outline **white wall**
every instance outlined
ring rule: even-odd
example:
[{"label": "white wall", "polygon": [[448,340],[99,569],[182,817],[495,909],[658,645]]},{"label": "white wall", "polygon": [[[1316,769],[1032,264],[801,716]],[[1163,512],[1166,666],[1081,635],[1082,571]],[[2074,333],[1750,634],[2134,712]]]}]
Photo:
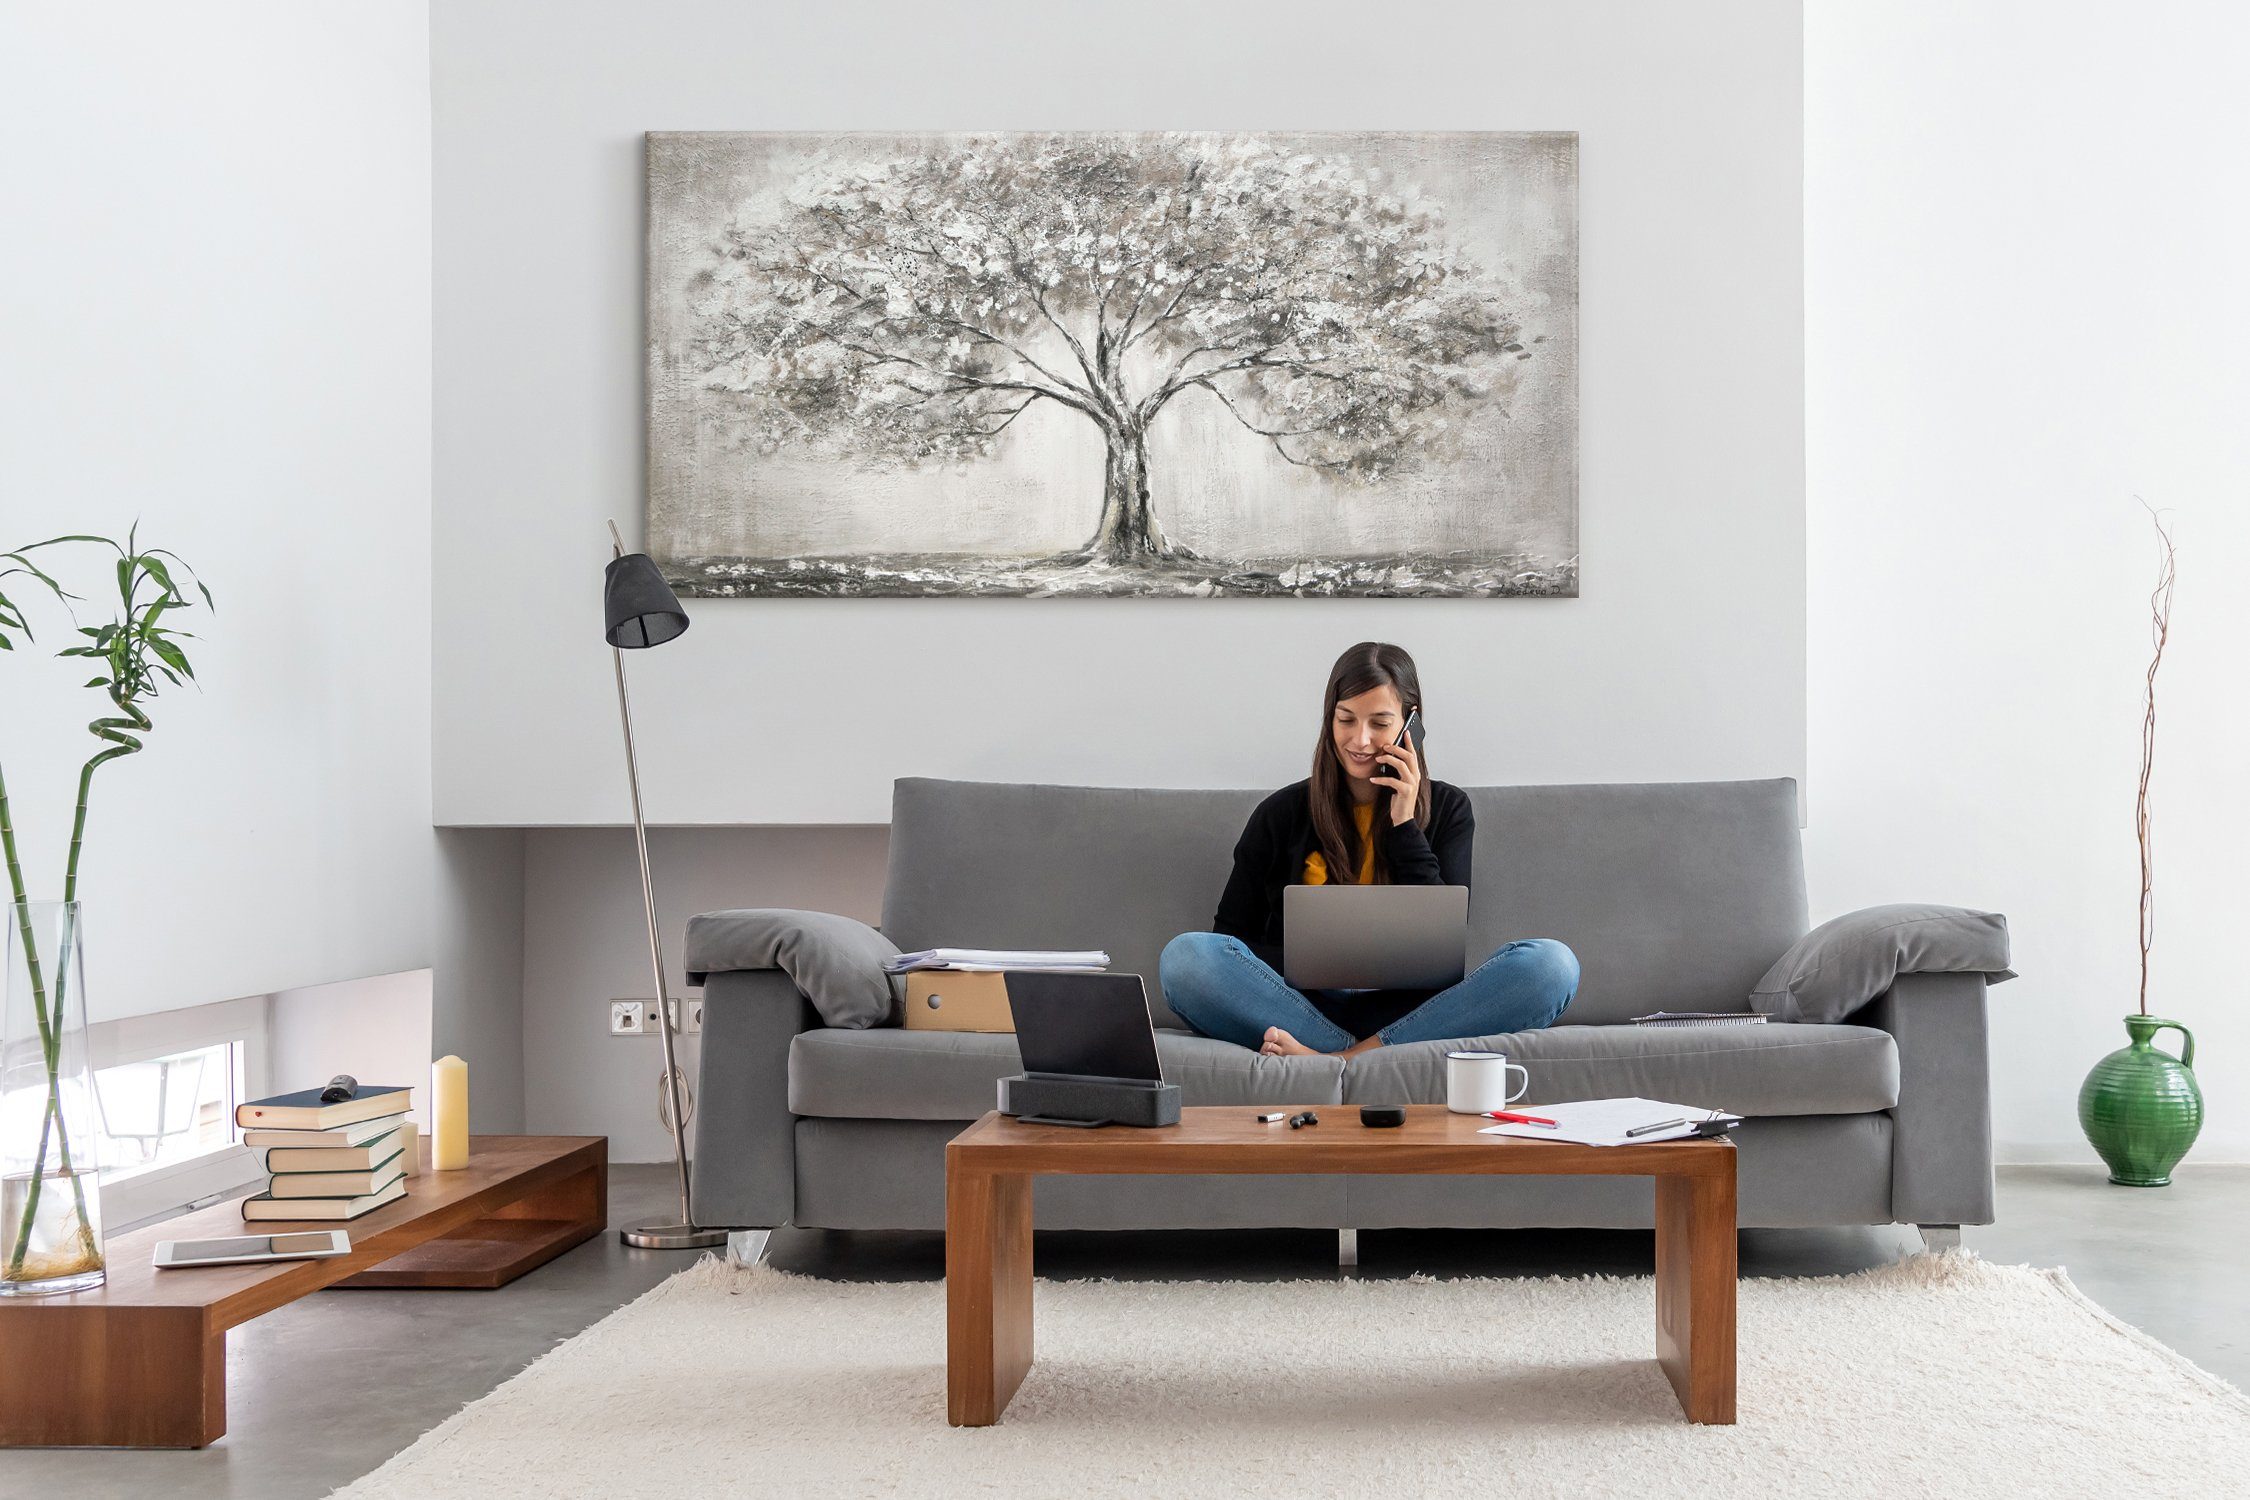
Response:
[{"label": "white wall", "polygon": [[[667,824],[885,822],[894,776],[924,774],[1116,784],[1277,785],[1304,774],[1326,668],[1355,639],[1392,638],[1416,653],[1429,695],[1432,771],[1458,783],[1798,775],[1803,767],[1801,21],[1787,0],[1666,6],[1607,3],[1148,3],[1126,6],[658,3],[450,0],[433,13],[436,365],[436,810],[441,824],[617,824],[626,814],[608,660],[596,628],[608,516],[637,540],[643,500],[641,135],[647,130],[1075,127],[1565,129],[1581,133],[1583,596],[1576,601],[698,601],[687,637],[633,661],[650,816]],[[986,705],[1037,693],[1040,711],[965,713],[937,730],[884,701],[908,689]]]},{"label": "white wall", "polygon": [[[523,924],[525,1125],[536,1133],[606,1133],[614,1161],[670,1160],[672,1146],[654,1111],[662,1045],[656,1037],[618,1038],[607,1034],[609,1000],[653,997],[637,864],[629,829],[549,829],[525,833]],[[670,982],[675,998],[685,991],[681,941],[687,919],[698,912],[735,907],[792,907],[837,912],[872,924],[879,921],[888,839],[886,827],[662,830],[651,833],[651,856]],[[696,1038],[684,1038],[682,1058],[687,1077],[695,1078]]]},{"label": "white wall", "polygon": [[[430,1109],[429,1062],[432,1055],[432,972],[424,969],[276,992],[268,998],[268,1087],[275,1092],[320,1086],[338,1073],[350,1073],[365,1087],[404,1084],[415,1090],[409,1118],[427,1129]],[[471,1068],[472,1109],[483,1070]]]},{"label": "white wall", "polygon": [[433,1056],[458,1055],[470,1063],[470,1122],[474,1133],[511,1133],[525,1129],[525,1082],[523,1064],[526,1037],[524,833],[511,829],[440,829],[433,940]]},{"label": "white wall", "polygon": [[2242,188],[2250,129],[2250,13],[2233,4],[1951,3],[1811,6],[1806,39],[1811,828],[1806,833],[1815,916],[1897,898],[1960,902],[2010,914],[2022,979],[1993,991],[1996,1136],[2003,1159],[2090,1158],[2074,1122],[2075,1089],[2092,1062],[2125,1040],[2119,1018],[2136,1007],[2138,875],[2132,816],[2154,546],[2136,495],[2174,512],[2181,552],[2173,641],[2162,670],[2155,812],[2158,925],[2150,1009],[2196,1028],[2210,1118],[2195,1160],[2250,1159],[2250,1020],[2239,932],[2250,901],[2250,785],[2244,773],[2250,556],[2250,297],[2244,275],[2250,208]]},{"label": "white wall", "polygon": [[[333,6],[207,2],[11,6],[0,56],[0,372],[0,548],[67,531],[123,535],[128,526],[195,563],[218,596],[218,615],[189,622],[202,689],[165,692],[145,751],[97,774],[81,895],[89,910],[89,989],[96,1016],[133,1014],[420,966],[429,962],[430,136],[427,14],[421,5]],[[107,701],[76,686],[91,673],[20,649],[0,662],[0,749],[36,895],[58,895],[77,767],[93,744],[82,727]],[[105,578],[97,568],[74,576],[92,600]],[[49,610],[45,646],[68,634]]]}]

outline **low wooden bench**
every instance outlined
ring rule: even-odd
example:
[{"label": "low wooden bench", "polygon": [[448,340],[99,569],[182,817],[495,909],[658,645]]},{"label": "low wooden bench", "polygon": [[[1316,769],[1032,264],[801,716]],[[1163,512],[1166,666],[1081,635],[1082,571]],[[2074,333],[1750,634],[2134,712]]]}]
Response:
[{"label": "low wooden bench", "polygon": [[[350,1222],[244,1221],[234,1200],[106,1240],[107,1284],[85,1293],[0,1300],[0,1446],[203,1447],[226,1431],[225,1350],[227,1330],[322,1288],[497,1288],[603,1231],[607,1222],[606,1137],[472,1137],[468,1166],[439,1174],[428,1169],[429,1143],[423,1139],[421,1175],[407,1179],[407,1196]],[[151,1263],[157,1241],[332,1229],[346,1229],[354,1247],[347,1257],[157,1271]]]}]

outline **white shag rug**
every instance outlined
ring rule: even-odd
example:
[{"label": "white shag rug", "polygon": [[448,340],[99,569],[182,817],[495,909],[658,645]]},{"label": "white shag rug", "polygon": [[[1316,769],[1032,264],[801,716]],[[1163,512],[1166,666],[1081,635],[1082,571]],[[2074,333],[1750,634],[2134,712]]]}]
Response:
[{"label": "white shag rug", "polygon": [[2250,1398],[2092,1305],[2061,1272],[1996,1266],[1957,1250],[1838,1278],[1743,1280],[1739,1296],[1739,1425],[1687,1425],[1653,1356],[1653,1288],[1649,1278],[1037,1283],[1035,1366],[998,1426],[956,1430],[945,1423],[943,1285],[838,1283],[706,1258],[552,1352],[342,1492],[350,1500],[539,1497],[953,1497],[1353,1500],[1595,1500],[1613,1495],[1722,1500],[1827,1497],[2101,1497],[2250,1495]]}]

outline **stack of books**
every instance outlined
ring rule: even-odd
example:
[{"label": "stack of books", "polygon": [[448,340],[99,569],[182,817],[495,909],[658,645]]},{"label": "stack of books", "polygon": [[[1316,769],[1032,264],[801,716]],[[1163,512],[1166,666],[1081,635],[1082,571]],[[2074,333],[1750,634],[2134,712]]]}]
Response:
[{"label": "stack of books", "polygon": [[402,1130],[412,1091],[404,1087],[362,1088],[352,1099],[323,1104],[318,1088],[247,1102],[236,1109],[244,1145],[263,1151],[268,1188],[241,1201],[244,1220],[349,1220],[405,1195],[407,1132]]},{"label": "stack of books", "polygon": [[1106,950],[1011,950],[963,948],[937,948],[900,954],[884,960],[884,969],[892,974],[941,969],[972,972],[1005,972],[1013,970],[1101,971],[1110,961]]}]

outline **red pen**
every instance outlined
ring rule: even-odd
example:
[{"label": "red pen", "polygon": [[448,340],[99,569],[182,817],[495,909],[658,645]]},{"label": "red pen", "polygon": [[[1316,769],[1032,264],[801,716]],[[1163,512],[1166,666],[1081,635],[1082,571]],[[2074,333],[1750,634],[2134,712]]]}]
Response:
[{"label": "red pen", "polygon": [[1506,1122],[1525,1124],[1554,1128],[1559,1128],[1559,1123],[1553,1119],[1506,1111],[1488,1112],[1489,1117]]}]

